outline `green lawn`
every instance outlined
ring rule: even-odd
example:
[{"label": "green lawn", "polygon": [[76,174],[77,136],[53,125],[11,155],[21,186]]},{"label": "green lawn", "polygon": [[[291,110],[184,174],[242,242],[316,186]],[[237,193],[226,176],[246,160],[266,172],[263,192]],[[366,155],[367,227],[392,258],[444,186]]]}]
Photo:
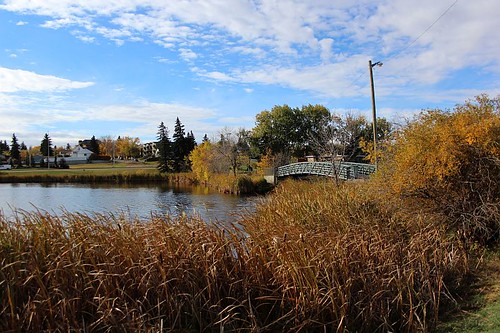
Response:
[{"label": "green lawn", "polygon": [[144,178],[156,177],[160,175],[154,163],[128,162],[122,162],[113,164],[109,163],[104,163],[73,165],[68,169],[42,168],[22,168],[10,170],[4,170],[0,171],[0,182],[33,182],[56,181],[70,181],[70,179],[92,179],[105,177],[127,177],[131,176],[136,177],[146,177]]},{"label": "green lawn", "polygon": [[71,165],[69,169],[43,168],[23,168],[8,170],[4,170],[0,171],[0,175],[17,175],[21,176],[38,175],[74,175],[75,173],[82,174],[86,174],[90,173],[107,175],[115,173],[120,173],[124,171],[136,171],[141,170],[144,172],[150,172],[155,173],[157,172],[155,163],[127,162],[118,162],[114,164],[108,163],[104,163]]},{"label": "green lawn", "polygon": [[472,286],[472,293],[475,289],[476,294],[464,302],[460,304],[460,309],[455,313],[451,315],[450,320],[442,322],[438,327],[436,332],[441,333],[495,333],[500,332],[500,253],[497,251],[493,251],[486,260],[485,266],[478,279]]}]

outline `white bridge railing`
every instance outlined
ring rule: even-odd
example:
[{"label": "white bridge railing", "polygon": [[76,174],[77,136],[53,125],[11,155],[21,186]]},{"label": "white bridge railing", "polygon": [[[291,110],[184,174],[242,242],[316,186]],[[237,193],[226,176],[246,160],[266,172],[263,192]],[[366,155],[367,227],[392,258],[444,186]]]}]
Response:
[{"label": "white bridge railing", "polygon": [[298,162],[278,167],[276,171],[276,176],[277,178],[295,175],[316,175],[330,177],[334,177],[337,173],[338,178],[346,180],[349,179],[359,179],[366,178],[377,170],[374,165],[369,164],[346,162],[337,162],[333,163],[329,162]]}]

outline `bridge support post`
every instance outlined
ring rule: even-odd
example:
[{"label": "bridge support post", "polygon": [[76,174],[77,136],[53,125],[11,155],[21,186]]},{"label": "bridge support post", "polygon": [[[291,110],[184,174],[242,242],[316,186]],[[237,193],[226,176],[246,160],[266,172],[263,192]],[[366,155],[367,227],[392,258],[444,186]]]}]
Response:
[{"label": "bridge support post", "polygon": [[269,183],[273,185],[276,185],[277,183],[277,168],[269,168],[265,170],[264,179]]}]

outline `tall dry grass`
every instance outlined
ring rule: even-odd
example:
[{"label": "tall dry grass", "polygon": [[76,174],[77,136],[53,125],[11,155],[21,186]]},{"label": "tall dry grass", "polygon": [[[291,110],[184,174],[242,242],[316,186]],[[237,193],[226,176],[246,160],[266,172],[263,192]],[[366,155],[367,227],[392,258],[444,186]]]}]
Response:
[{"label": "tall dry grass", "polygon": [[207,186],[214,189],[219,192],[229,194],[264,194],[269,192],[274,186],[270,184],[260,175],[251,175],[240,174],[235,176],[231,174],[225,174],[211,174],[208,181],[203,183]]},{"label": "tall dry grass", "polygon": [[278,285],[282,286],[283,299],[292,300],[289,315],[298,327],[320,323],[339,331],[427,331],[437,320],[442,301],[449,301],[453,297],[450,291],[460,283],[467,271],[467,254],[454,237],[449,235],[439,222],[439,217],[423,214],[410,214],[398,208],[395,202],[381,202],[366,188],[367,184],[349,184],[339,188],[330,183],[313,184],[290,182],[279,187],[276,195],[270,198],[267,204],[259,208],[253,219],[245,221],[245,228],[261,252],[258,256],[266,258]]},{"label": "tall dry grass", "polygon": [[405,331],[427,331],[435,322],[442,302],[451,299],[453,289],[468,270],[465,251],[430,216],[405,214],[380,202],[354,184],[339,188],[327,183],[284,183],[259,207],[256,215],[244,215],[239,224],[230,225],[208,224],[195,218],[172,219],[154,216],[147,222],[130,220],[122,216],[69,214],[55,216],[44,213],[19,213],[13,221],[0,216],[0,331],[161,331],[338,331],[342,332]]}]

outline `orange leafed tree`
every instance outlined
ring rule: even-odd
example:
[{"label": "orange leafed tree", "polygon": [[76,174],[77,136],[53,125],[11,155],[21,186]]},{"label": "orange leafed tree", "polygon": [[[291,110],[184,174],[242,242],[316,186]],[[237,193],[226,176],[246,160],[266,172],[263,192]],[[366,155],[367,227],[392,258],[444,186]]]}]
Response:
[{"label": "orange leafed tree", "polygon": [[499,109],[500,97],[490,98],[486,95],[482,95],[461,105],[457,105],[453,111],[429,110],[422,113],[413,121],[396,134],[395,138],[386,148],[380,174],[387,176],[386,184],[390,184],[395,192],[405,196],[414,196],[431,200],[441,212],[452,218],[453,223],[461,227],[470,236],[485,241],[498,240],[500,209],[500,117]]}]

